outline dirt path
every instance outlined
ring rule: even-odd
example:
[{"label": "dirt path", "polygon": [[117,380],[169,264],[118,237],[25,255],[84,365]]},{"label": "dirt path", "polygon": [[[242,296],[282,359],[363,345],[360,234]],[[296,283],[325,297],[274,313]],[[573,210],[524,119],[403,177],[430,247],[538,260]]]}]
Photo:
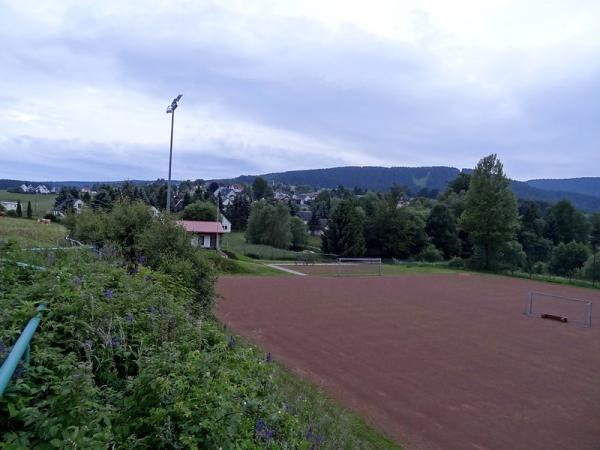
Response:
[{"label": "dirt path", "polygon": [[348,278],[305,277],[226,277],[219,280],[218,289],[222,296],[217,308],[218,315],[236,331],[248,337],[300,375],[321,385],[343,404],[359,413],[375,426],[413,449],[600,449],[600,314],[591,330],[522,315],[528,291],[539,291],[593,300],[600,312],[600,292],[494,276],[416,275],[411,276]]}]

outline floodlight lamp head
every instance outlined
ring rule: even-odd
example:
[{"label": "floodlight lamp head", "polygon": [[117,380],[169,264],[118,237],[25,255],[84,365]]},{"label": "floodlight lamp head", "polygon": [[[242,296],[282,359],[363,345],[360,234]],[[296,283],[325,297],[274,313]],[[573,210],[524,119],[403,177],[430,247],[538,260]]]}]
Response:
[{"label": "floodlight lamp head", "polygon": [[182,94],[179,94],[172,102],[167,108],[166,113],[169,114],[174,112],[178,105],[178,101],[182,98]]}]

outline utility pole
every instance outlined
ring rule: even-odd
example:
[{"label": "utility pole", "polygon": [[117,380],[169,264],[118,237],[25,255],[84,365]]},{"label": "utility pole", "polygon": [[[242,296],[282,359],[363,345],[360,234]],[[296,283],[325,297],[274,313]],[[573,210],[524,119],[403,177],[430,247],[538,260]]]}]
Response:
[{"label": "utility pole", "polygon": [[166,209],[170,214],[171,188],[171,183],[172,161],[173,137],[175,109],[178,107],[178,102],[181,98],[183,94],[179,94],[172,102],[167,108],[166,113],[172,115],[171,127],[170,146],[169,164],[168,177],[167,196],[166,203]]}]

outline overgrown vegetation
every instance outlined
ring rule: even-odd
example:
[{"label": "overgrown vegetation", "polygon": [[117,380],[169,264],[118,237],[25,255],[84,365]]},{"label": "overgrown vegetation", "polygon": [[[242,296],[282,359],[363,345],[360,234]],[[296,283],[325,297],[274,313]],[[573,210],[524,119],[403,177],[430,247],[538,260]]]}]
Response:
[{"label": "overgrown vegetation", "polygon": [[[144,205],[116,202],[110,214],[84,213],[71,219],[69,226],[82,239],[94,241],[101,250],[34,252],[22,252],[15,243],[3,244],[0,252],[0,350],[4,355],[41,302],[47,306],[41,328],[32,341],[32,364],[20,368],[0,404],[0,439],[6,448],[307,448],[398,448],[350,414],[324,398],[321,393],[284,373],[271,359],[232,334],[210,316],[215,271],[210,256],[190,246],[188,237],[169,220],[146,217]],[[16,260],[49,267],[45,272],[16,266]]]}]

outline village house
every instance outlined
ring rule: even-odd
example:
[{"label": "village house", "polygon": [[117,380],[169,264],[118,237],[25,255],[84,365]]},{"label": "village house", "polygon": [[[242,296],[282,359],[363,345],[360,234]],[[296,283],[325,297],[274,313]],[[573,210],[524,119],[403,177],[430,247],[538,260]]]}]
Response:
[{"label": "village house", "polygon": [[192,234],[191,242],[193,246],[195,246],[207,249],[218,250],[220,249],[220,238],[225,232],[221,223],[216,221],[202,221],[180,220],[176,222],[185,229],[188,233]]}]

